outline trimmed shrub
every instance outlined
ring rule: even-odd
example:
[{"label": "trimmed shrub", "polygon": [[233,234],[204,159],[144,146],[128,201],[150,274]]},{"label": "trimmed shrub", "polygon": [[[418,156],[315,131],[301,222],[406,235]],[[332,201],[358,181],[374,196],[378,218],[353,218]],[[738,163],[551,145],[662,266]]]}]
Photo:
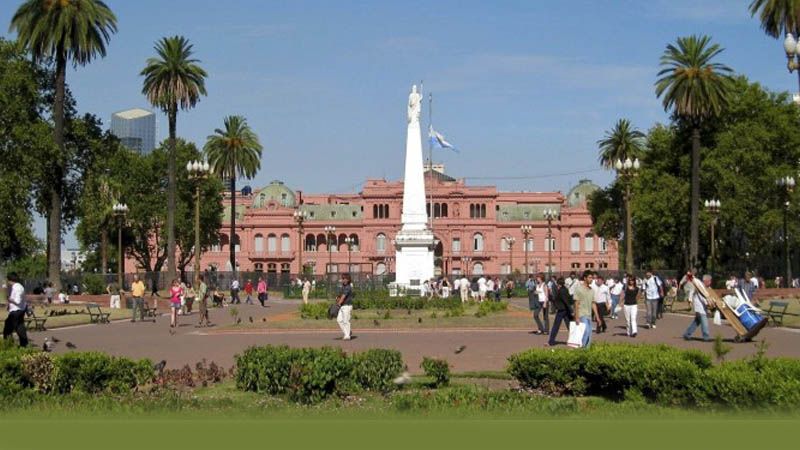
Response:
[{"label": "trimmed shrub", "polygon": [[449,364],[446,360],[424,357],[421,366],[427,376],[433,378],[433,382],[436,387],[444,386],[449,384],[450,376]]},{"label": "trimmed shrub", "polygon": [[110,356],[100,352],[83,352],[62,354],[54,360],[55,366],[53,381],[53,392],[65,394],[74,391],[88,393],[100,393],[104,392],[119,393],[125,393],[152,381],[155,375],[152,363],[146,359],[135,361],[130,359]]},{"label": "trimmed shrub", "polygon": [[524,388],[538,391],[548,395],[584,395],[587,390],[587,382],[584,369],[588,358],[588,352],[561,350],[533,349],[513,355],[509,359],[508,371]]},{"label": "trimmed shrub", "polygon": [[0,340],[0,397],[14,395],[32,386],[25,375],[23,364],[23,358],[36,352],[34,350],[18,347],[9,341],[4,340]]},{"label": "trimmed shrub", "polygon": [[485,301],[478,304],[478,310],[475,314],[476,317],[483,317],[489,314],[497,312],[506,311],[508,307],[508,303],[503,301],[499,302],[489,301]]},{"label": "trimmed shrub", "polygon": [[53,387],[53,376],[55,369],[55,365],[52,358],[49,353],[42,352],[38,352],[22,356],[22,370],[27,382],[29,382],[37,392],[44,393],[48,393],[52,391]]},{"label": "trimmed shrub", "polygon": [[402,371],[404,367],[401,353],[395,350],[379,349],[371,349],[364,352],[354,354],[352,357],[353,363],[353,378],[355,383],[364,389],[385,392],[392,390],[394,387],[393,381]]},{"label": "trimmed shrub", "polygon": [[328,312],[329,304],[326,302],[321,302],[317,303],[313,303],[303,304],[299,306],[300,316],[303,319],[308,319],[319,320],[328,319]]},{"label": "trimmed shrub", "polygon": [[388,297],[388,291],[385,296],[376,292],[368,292],[363,295],[356,296],[353,300],[353,305],[354,309],[411,309],[415,310],[428,309],[448,309],[460,306],[461,302],[458,297],[428,299],[419,297]]}]

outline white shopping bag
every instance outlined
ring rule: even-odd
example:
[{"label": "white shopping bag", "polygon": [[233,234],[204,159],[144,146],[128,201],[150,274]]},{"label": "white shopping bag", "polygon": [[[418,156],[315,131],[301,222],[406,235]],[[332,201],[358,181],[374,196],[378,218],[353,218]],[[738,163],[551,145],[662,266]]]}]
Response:
[{"label": "white shopping bag", "polygon": [[582,347],[583,338],[585,331],[586,327],[585,323],[578,323],[574,322],[570,322],[569,331],[569,335],[567,345],[574,348],[578,348]]},{"label": "white shopping bag", "polygon": [[715,310],[713,318],[713,324],[716,325],[720,325],[722,324],[720,311],[719,310]]}]

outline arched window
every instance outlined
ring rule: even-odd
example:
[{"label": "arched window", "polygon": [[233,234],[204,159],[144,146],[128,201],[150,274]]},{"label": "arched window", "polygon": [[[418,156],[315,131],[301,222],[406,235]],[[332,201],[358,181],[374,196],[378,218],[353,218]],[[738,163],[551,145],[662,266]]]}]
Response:
[{"label": "arched window", "polygon": [[351,239],[351,248],[353,252],[358,252],[360,247],[360,242],[357,234],[352,234],[348,237]]},{"label": "arched window", "polygon": [[434,217],[437,218],[441,217],[441,204],[439,203],[435,203],[434,206]]},{"label": "arched window", "polygon": [[348,248],[347,247],[346,241],[347,235],[346,235],[342,233],[338,237],[338,246],[340,251],[342,251],[347,252]]},{"label": "arched window", "polygon": [[607,241],[602,237],[598,237],[598,244],[599,250],[602,254],[607,252]]},{"label": "arched window", "polygon": [[230,245],[229,244],[229,237],[225,234],[220,234],[220,241],[219,243],[220,247],[220,251],[223,252],[226,250],[226,246]]},{"label": "arched window", "polygon": [[379,233],[376,237],[376,251],[379,253],[384,253],[386,250],[386,235],[382,233]]},{"label": "arched window", "polygon": [[474,218],[476,217],[475,206],[477,205],[473,204],[470,204],[469,208],[470,210],[470,218]]},{"label": "arched window", "polygon": [[479,262],[475,263],[474,263],[473,267],[472,274],[477,275],[482,275],[484,272],[483,264]]},{"label": "arched window", "polygon": [[482,218],[486,218],[486,206],[485,204],[481,204],[480,207],[480,217]]},{"label": "arched window", "polygon": [[235,247],[235,252],[239,252],[241,249],[241,244],[240,237],[237,233],[235,236],[234,234],[234,240],[233,244]]},{"label": "arched window", "polygon": [[509,240],[505,237],[502,237],[500,241],[500,243],[501,251],[502,251],[506,252],[510,250]]},{"label": "arched window", "polygon": [[588,233],[585,235],[584,244],[584,250],[587,252],[593,252],[594,250],[594,236],[592,233]]},{"label": "arched window", "polygon": [[389,218],[390,218],[389,206],[388,204],[384,204],[384,217],[388,219]]},{"label": "arched window", "polygon": [[379,211],[379,205],[375,204],[374,206],[373,204],[373,218],[380,218]]},{"label": "arched window", "polygon": [[256,234],[254,240],[254,251],[257,252],[263,252],[264,250],[264,244],[263,235],[260,234]]},{"label": "arched window", "polygon": [[315,235],[311,234],[307,234],[305,238],[305,250],[311,252],[315,252],[316,250],[316,239]]},{"label": "arched window", "polygon": [[446,203],[442,203],[441,206],[441,213],[442,217],[448,217],[448,206]]},{"label": "arched window", "polygon": [[268,263],[267,268],[268,273],[276,273],[277,271],[277,265],[274,263]]},{"label": "arched window", "polygon": [[269,253],[275,253],[277,250],[277,238],[275,234],[270,233],[267,238],[267,249]]},{"label": "arched window", "polygon": [[580,235],[576,233],[575,233],[571,235],[570,244],[570,250],[572,253],[576,253],[580,252]]},{"label": "arched window", "polygon": [[482,252],[484,249],[484,239],[482,235],[483,234],[477,233],[473,235],[473,251],[478,252]]},{"label": "arched window", "polygon": [[386,274],[386,264],[380,262],[376,264],[375,269],[375,275],[382,275]]},{"label": "arched window", "polygon": [[263,263],[256,263],[255,262],[254,267],[255,272],[263,272]]},{"label": "arched window", "polygon": [[282,234],[281,237],[281,251],[282,253],[286,253],[291,251],[291,247],[290,236],[287,234]]},{"label": "arched window", "polygon": [[318,234],[316,238],[316,243],[317,251],[319,252],[323,252],[328,250],[327,240],[326,239],[326,235],[324,234]]},{"label": "arched window", "polygon": [[288,263],[281,263],[281,273],[290,273],[290,264]]}]

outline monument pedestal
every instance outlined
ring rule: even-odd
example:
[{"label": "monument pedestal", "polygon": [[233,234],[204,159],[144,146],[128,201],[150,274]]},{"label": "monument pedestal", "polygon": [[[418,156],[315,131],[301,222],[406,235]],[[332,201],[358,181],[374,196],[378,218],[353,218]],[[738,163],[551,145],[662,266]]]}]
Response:
[{"label": "monument pedestal", "polygon": [[434,241],[433,233],[429,230],[409,231],[405,230],[398,233],[395,238],[397,268],[396,273],[396,284],[407,291],[419,292],[420,288],[424,281],[432,279],[434,275],[434,255],[433,251]]}]

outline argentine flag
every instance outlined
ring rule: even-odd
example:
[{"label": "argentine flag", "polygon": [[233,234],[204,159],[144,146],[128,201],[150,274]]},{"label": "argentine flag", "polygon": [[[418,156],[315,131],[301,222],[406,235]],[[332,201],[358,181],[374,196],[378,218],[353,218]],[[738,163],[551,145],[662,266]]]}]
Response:
[{"label": "argentine flag", "polygon": [[429,131],[429,141],[432,147],[444,149],[450,149],[458,153],[458,149],[448,142],[443,135],[435,131],[431,125]]}]

